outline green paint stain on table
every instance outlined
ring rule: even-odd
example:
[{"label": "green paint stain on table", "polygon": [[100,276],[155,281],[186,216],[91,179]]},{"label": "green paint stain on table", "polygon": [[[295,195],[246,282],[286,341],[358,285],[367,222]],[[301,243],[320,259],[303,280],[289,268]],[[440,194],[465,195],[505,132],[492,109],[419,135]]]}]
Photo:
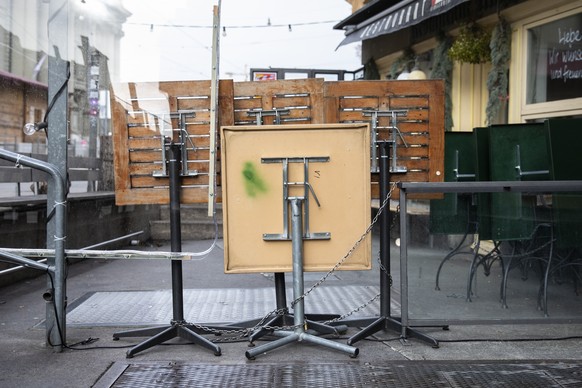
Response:
[{"label": "green paint stain on table", "polygon": [[265,182],[261,179],[255,166],[252,162],[245,162],[243,168],[242,173],[245,186],[245,191],[249,197],[256,197],[259,193],[263,193],[267,192],[267,188]]}]

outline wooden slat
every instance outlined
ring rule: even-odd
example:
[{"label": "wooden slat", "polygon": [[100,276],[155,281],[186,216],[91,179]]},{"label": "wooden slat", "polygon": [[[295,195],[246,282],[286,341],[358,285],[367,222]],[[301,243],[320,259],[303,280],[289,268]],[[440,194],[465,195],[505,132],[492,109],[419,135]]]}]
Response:
[{"label": "wooden slat", "polygon": [[[130,151],[128,154],[129,158],[128,162],[133,164],[134,163],[157,162],[162,161],[162,149],[158,150],[142,150]],[[129,178],[129,173],[126,177]]]},{"label": "wooden slat", "polygon": [[365,122],[369,122],[370,121],[370,117],[365,117],[362,110],[350,111],[346,111],[342,110],[342,111],[337,112],[337,116],[336,116],[339,123]]},{"label": "wooden slat", "polygon": [[[209,147],[210,143],[210,139],[209,135],[195,135],[190,137],[195,147]],[[189,143],[188,145],[189,149],[191,146]]]},{"label": "wooden slat", "polygon": [[424,107],[429,108],[429,98],[426,96],[399,96],[390,98],[390,105],[391,109],[397,110],[416,109],[414,108]]},{"label": "wooden slat", "polygon": [[340,109],[355,109],[359,110],[372,109],[377,109],[379,105],[379,97],[374,97],[360,96],[362,97],[339,98],[339,103]]},{"label": "wooden slat", "polygon": [[194,135],[204,135],[209,136],[210,125],[206,124],[190,124],[192,125],[187,125],[186,129],[189,134]]},{"label": "wooden slat", "polygon": [[[132,176],[131,180],[132,188],[160,187],[168,187],[169,183],[169,178],[146,176]],[[209,179],[208,175],[203,174],[193,177],[181,177],[181,183],[183,186],[194,185],[208,185]]]},{"label": "wooden slat", "polygon": [[154,171],[162,171],[163,169],[161,163],[132,163],[129,168],[131,176],[141,175],[145,175],[152,176]]},{"label": "wooden slat", "polygon": [[151,126],[153,127],[142,126],[136,127],[132,126],[126,129],[128,137],[156,137],[161,139],[161,135],[158,127]]},{"label": "wooden slat", "polygon": [[207,149],[202,149],[202,148],[195,151],[188,151],[188,160],[209,160],[210,154],[209,150]]},{"label": "wooden slat", "polygon": [[[136,176],[141,175],[148,176],[152,176],[155,171],[163,171],[162,163],[134,163],[130,165],[130,170],[131,176]],[[209,173],[209,164],[207,160],[205,161],[189,161],[188,166],[189,170],[195,170],[201,173]]]},{"label": "wooden slat", "polygon": [[428,172],[429,164],[428,158],[416,159],[412,159],[402,158],[402,161],[404,161],[407,167],[410,171],[420,172],[423,171]]},{"label": "wooden slat", "polygon": [[404,137],[404,141],[409,145],[429,145],[430,141],[429,136],[426,134],[409,134],[405,132],[401,134],[403,139]]},{"label": "wooden slat", "polygon": [[275,108],[283,108],[302,107],[304,106],[309,107],[311,103],[309,96],[275,96],[273,100],[273,104]]},{"label": "wooden slat", "polygon": [[130,150],[146,149],[153,150],[161,148],[161,138],[150,137],[148,138],[128,138],[128,145]]},{"label": "wooden slat", "polygon": [[187,123],[202,123],[209,124],[211,118],[210,117],[210,111],[206,110],[202,111],[196,111],[194,117],[187,117],[186,120]]},{"label": "wooden slat", "polygon": [[262,97],[255,97],[251,98],[239,98],[234,100],[234,103],[235,111],[242,110],[260,109],[262,105],[261,98]]},{"label": "wooden slat", "polygon": [[201,99],[200,97],[192,98],[182,97],[181,99],[178,95],[177,100],[177,110],[195,110],[197,116],[204,111],[208,111],[210,104],[208,97],[204,96]]}]

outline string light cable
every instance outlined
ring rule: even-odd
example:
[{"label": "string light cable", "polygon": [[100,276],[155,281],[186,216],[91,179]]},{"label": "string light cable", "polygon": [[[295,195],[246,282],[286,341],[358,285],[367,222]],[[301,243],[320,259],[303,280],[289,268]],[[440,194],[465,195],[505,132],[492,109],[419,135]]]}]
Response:
[{"label": "string light cable", "polygon": [[[238,25],[222,26],[221,29],[224,37],[228,29],[246,29],[269,28],[286,28],[289,32],[293,32],[293,27],[307,26],[314,25],[333,24],[338,23],[338,20],[314,21],[310,22],[271,24],[270,19],[267,24],[247,25]],[[152,32],[155,27],[172,28],[210,29],[215,27],[211,25],[174,24],[166,23],[136,22],[126,22],[127,25],[141,26],[148,27]]]}]

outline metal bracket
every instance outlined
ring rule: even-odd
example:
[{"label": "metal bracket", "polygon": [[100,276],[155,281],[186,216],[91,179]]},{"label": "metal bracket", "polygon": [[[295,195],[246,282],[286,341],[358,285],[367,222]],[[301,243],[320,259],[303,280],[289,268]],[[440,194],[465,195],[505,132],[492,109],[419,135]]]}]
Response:
[{"label": "metal bracket", "polygon": [[[304,199],[304,204],[303,208],[304,214],[304,228],[303,239],[308,240],[329,240],[332,234],[328,232],[311,232],[309,226],[309,194],[311,193],[318,207],[322,207],[316,195],[314,190],[308,180],[310,163],[318,163],[329,162],[330,157],[284,157],[278,158],[274,158],[262,158],[260,163],[267,164],[282,164],[283,174],[283,233],[277,234],[263,234],[263,239],[267,241],[291,241],[289,225],[289,201],[299,198]],[[304,176],[303,181],[293,182],[289,182],[289,163],[303,163],[303,172]],[[289,190],[291,186],[303,186],[303,197],[289,196]]]},{"label": "metal bracket", "polygon": [[391,126],[386,127],[391,131],[392,153],[391,157],[392,161],[390,168],[390,173],[407,173],[407,168],[403,166],[398,166],[397,145],[398,144],[397,139],[400,138],[405,147],[409,147],[398,127],[397,118],[407,116],[408,112],[407,110],[392,110],[382,111],[375,109],[362,110],[362,114],[367,117],[371,117],[371,172],[379,172],[377,147],[378,139],[378,117],[390,117]]},{"label": "metal bracket", "polygon": [[276,108],[272,110],[251,110],[247,112],[247,116],[255,116],[256,125],[261,126],[263,123],[263,117],[268,116],[275,116],[274,124],[279,125],[281,124],[281,116],[290,114],[290,109],[278,109]]},{"label": "metal bracket", "polygon": [[520,146],[518,143],[516,146],[516,164],[515,166],[517,178],[520,179],[525,176],[543,175],[547,175],[549,174],[549,170],[538,170],[526,171],[522,171],[521,167]]},{"label": "metal bracket", "polygon": [[474,180],[476,176],[476,174],[467,174],[459,173],[459,150],[455,150],[455,167],[453,168],[453,172],[455,177],[455,181],[460,181],[461,179],[465,179],[470,180],[468,179]]},{"label": "metal bracket", "polygon": [[[168,139],[172,140],[171,137],[164,136],[164,132],[179,132],[180,140],[181,151],[181,159],[182,163],[180,176],[187,177],[196,176],[199,174],[197,170],[189,170],[188,165],[188,151],[195,151],[196,147],[191,138],[187,130],[187,118],[193,118],[197,114],[192,110],[180,110],[178,111],[159,115],[162,127],[160,131],[162,134],[161,138],[162,162],[162,170],[153,172],[153,177],[168,177],[166,152],[169,145]],[[171,120],[177,117],[179,125],[177,129],[172,128],[168,131],[164,129],[164,124],[169,122],[171,127]],[[187,147],[189,142],[190,148]]]}]

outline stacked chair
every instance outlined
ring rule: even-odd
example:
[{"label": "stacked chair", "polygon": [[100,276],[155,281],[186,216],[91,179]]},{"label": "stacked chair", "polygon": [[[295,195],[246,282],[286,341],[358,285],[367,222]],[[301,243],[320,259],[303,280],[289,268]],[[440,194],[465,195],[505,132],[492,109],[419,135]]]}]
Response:
[{"label": "stacked chair", "polygon": [[[540,279],[536,305],[548,317],[548,286],[552,281],[559,283],[568,276],[572,276],[576,294],[582,279],[579,269],[582,265],[581,249],[582,243],[582,193],[541,194],[533,193],[502,192],[498,193],[458,194],[444,194],[443,199],[431,199],[430,232],[436,234],[453,234],[462,235],[460,243],[442,259],[436,274],[436,290],[440,289],[439,280],[444,264],[454,256],[463,253],[472,254],[467,282],[467,300],[471,301],[474,283],[478,268],[483,267],[485,274],[489,275],[493,263],[499,261],[501,270],[500,298],[502,306],[508,308],[508,287],[511,272],[519,269],[522,280],[528,280],[534,274]],[[582,119],[550,119],[540,123],[510,124],[476,128],[471,132],[445,132],[445,181],[515,181],[582,180],[582,154],[578,149],[582,141]],[[493,240],[493,247],[489,252],[481,253],[481,241]],[[463,248],[469,234],[475,234],[476,239],[470,251]]]},{"label": "stacked chair", "polygon": [[[548,310],[547,301],[547,288],[551,277],[559,284],[564,277],[572,276],[576,295],[579,295],[580,271],[582,260],[580,249],[582,245],[582,193],[553,193],[552,198],[552,217],[555,235],[555,252],[544,273],[544,279],[540,291],[539,298],[541,306],[547,315]],[[582,142],[582,119],[550,119],[545,121],[548,153],[551,161],[550,168],[550,180],[582,180],[582,154],[579,149]]]},{"label": "stacked chair", "polygon": [[[456,255],[474,252],[463,250],[468,236],[477,233],[478,225],[476,214],[476,206],[474,202],[474,196],[469,194],[445,193],[442,199],[434,199],[430,201],[430,210],[429,227],[432,234],[463,235],[458,244],[440,262],[436,276],[435,289],[440,290],[439,280],[444,264]],[[476,176],[475,171],[474,144],[473,134],[469,132],[445,132],[444,164],[445,168],[443,179],[447,182],[474,181]],[[470,299],[471,290],[467,290],[467,298]],[[472,260],[477,260],[476,253]]]}]

